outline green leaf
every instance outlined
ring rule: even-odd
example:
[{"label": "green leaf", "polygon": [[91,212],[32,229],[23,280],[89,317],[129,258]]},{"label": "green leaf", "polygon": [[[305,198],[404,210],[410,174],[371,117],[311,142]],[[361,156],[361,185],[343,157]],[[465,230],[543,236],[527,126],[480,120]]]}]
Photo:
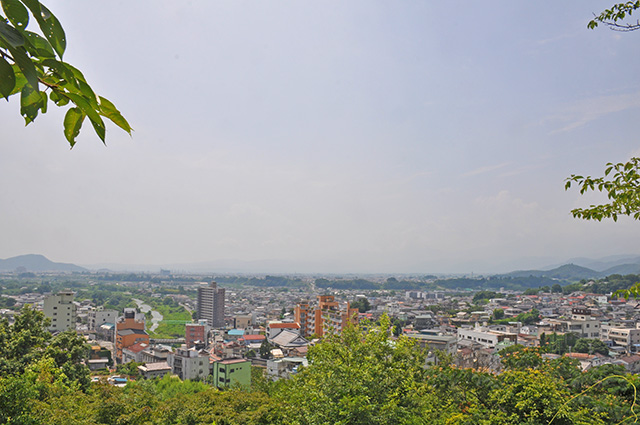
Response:
[{"label": "green leaf", "polygon": [[63,62],[53,59],[46,59],[42,61],[43,65],[50,68],[57,74],[59,78],[66,80],[64,81],[72,82],[72,84],[76,85],[75,78],[74,74],[71,68],[70,68]]},{"label": "green leaf", "polygon": [[47,92],[42,91],[40,94],[42,100],[41,103],[41,110],[43,114],[47,112],[48,104],[48,97],[46,93]]},{"label": "green leaf", "polygon": [[42,12],[40,2],[37,0],[21,0],[23,4],[24,4],[29,8],[36,19],[43,19],[42,16]]},{"label": "green leaf", "polygon": [[80,108],[76,107],[69,109],[66,114],[64,120],[64,134],[66,138],[72,147],[76,144],[75,140],[79,133],[85,117],[85,115]]},{"label": "green leaf", "polygon": [[45,58],[55,58],[55,53],[52,47],[49,42],[38,34],[28,31],[24,31],[23,34],[25,38],[28,45],[27,50],[34,56]]},{"label": "green leaf", "polygon": [[28,11],[22,3],[18,0],[1,0],[3,10],[5,11],[7,17],[12,24],[16,27],[22,29],[26,28],[29,20],[29,15]]},{"label": "green leaf", "polygon": [[66,48],[66,36],[60,23],[56,17],[43,5],[41,5],[43,16],[47,16],[44,20],[44,25],[41,25],[42,32],[58,54],[61,59]]},{"label": "green leaf", "polygon": [[58,106],[63,106],[69,103],[69,98],[62,94],[56,89],[54,88],[51,92],[49,98]]},{"label": "green leaf", "polygon": [[70,70],[77,79],[86,82],[86,80],[82,72],[70,64],[65,62],[63,62],[66,67]]},{"label": "green leaf", "polygon": [[71,93],[66,94],[89,118],[93,126],[96,133],[104,143],[106,130],[105,129],[104,123],[101,118],[97,111],[90,106],[90,101],[83,96]]},{"label": "green leaf", "polygon": [[19,31],[2,20],[0,20],[0,39],[4,40],[10,47],[17,48],[23,45],[25,41],[22,35]]},{"label": "green leaf", "polygon": [[111,102],[105,98],[100,96],[100,113],[104,116],[111,120],[112,122],[125,131],[130,135],[132,130],[129,124],[126,120]]},{"label": "green leaf", "polygon": [[28,83],[34,90],[39,91],[38,80],[38,75],[35,67],[33,63],[26,53],[26,51],[23,47],[14,48],[10,46],[9,50],[14,60],[20,69],[22,73],[27,80]]},{"label": "green leaf", "polygon": [[46,7],[36,0],[21,0],[31,11],[45,37],[50,43],[61,59],[66,47],[66,37],[63,28],[57,19]]},{"label": "green leaf", "polygon": [[0,95],[8,99],[9,96],[12,92],[15,86],[16,82],[15,74],[12,67],[4,58],[0,57]]},{"label": "green leaf", "polygon": [[15,86],[9,96],[11,96],[20,92],[21,92],[22,88],[28,83],[17,64],[13,64],[12,67],[15,77]]},{"label": "green leaf", "polygon": [[39,91],[35,90],[29,85],[25,85],[22,90],[21,95],[21,104],[20,113],[25,117],[26,125],[34,121],[37,116],[42,104],[42,98]]}]

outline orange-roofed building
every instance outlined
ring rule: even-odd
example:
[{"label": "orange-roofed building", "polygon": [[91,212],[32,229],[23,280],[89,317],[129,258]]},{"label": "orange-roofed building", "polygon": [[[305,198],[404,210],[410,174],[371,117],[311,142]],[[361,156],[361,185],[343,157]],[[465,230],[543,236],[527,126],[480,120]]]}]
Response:
[{"label": "orange-roofed building", "polygon": [[269,339],[272,339],[284,330],[288,330],[296,333],[300,333],[300,324],[295,322],[271,322],[267,324],[267,335]]}]

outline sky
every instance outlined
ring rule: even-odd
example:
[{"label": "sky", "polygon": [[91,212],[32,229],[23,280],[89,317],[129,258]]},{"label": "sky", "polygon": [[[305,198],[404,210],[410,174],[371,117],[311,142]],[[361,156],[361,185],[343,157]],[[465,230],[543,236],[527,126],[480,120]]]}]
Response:
[{"label": "sky", "polygon": [[51,0],[44,2],[64,26],[68,42],[64,60],[81,69],[96,92],[113,101],[134,128],[133,137],[108,124],[106,147],[87,124],[72,150],[62,134],[62,120],[67,109],[52,107],[26,128],[19,112],[19,99],[0,102],[0,259],[35,252],[55,261],[87,265],[182,265],[191,263],[256,264],[282,272],[403,273],[495,272],[539,267],[577,257],[640,254],[640,223],[624,218],[614,222],[588,222],[572,218],[569,210],[605,200],[600,194],[580,196],[577,190],[564,191],[564,179],[572,174],[601,175],[607,162],[622,162],[640,153],[640,54],[640,32],[624,33],[585,27],[594,14],[612,5],[606,1],[530,2],[496,1],[491,2],[281,1]]}]

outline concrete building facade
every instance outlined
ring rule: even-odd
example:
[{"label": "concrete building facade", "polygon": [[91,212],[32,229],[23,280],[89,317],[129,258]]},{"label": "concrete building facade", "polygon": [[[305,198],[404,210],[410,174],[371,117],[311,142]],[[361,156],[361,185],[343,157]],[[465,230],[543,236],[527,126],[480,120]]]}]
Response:
[{"label": "concrete building facade", "polygon": [[201,355],[197,350],[191,349],[177,349],[175,352],[168,355],[167,362],[171,368],[173,373],[175,374],[183,380],[196,380],[205,381],[210,372],[209,359],[209,355]]},{"label": "concrete building facade", "polygon": [[197,307],[198,319],[207,320],[208,325],[214,328],[223,328],[225,325],[225,288],[218,288],[216,281],[208,284],[203,282],[198,288]]},{"label": "concrete building facade", "polygon": [[245,359],[233,358],[229,359],[224,359],[215,361],[211,363],[211,372],[213,384],[220,388],[226,388],[238,386],[245,388],[249,388],[251,384],[251,362]]},{"label": "concrete building facade", "polygon": [[43,304],[43,311],[45,316],[50,319],[49,332],[56,332],[68,330],[75,330],[76,318],[76,306],[74,303],[74,293],[63,291],[45,298]]}]

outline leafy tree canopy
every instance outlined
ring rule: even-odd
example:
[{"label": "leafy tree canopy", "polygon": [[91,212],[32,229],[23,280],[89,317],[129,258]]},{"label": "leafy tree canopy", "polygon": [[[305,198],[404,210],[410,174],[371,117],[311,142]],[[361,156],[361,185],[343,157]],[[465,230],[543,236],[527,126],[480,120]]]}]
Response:
[{"label": "leafy tree canopy", "polygon": [[600,221],[604,218],[610,218],[616,221],[619,215],[633,216],[634,220],[640,219],[640,158],[631,158],[627,163],[608,163],[603,177],[594,178],[589,176],[573,175],[566,179],[565,189],[569,189],[574,182],[578,185],[581,194],[591,191],[605,192],[610,202],[599,205],[592,205],[587,208],[578,208],[571,211],[574,217],[590,220]]},{"label": "leafy tree canopy", "polygon": [[636,19],[634,23],[624,22],[625,18],[630,18],[633,12],[640,8],[640,1],[636,0],[637,1],[628,1],[624,3],[615,4],[609,9],[604,10],[601,14],[596,16],[587,24],[588,28],[593,29],[599,26],[600,22],[606,25],[611,29],[626,32],[640,29],[640,21]]},{"label": "leafy tree canopy", "polygon": [[[104,97],[96,95],[80,70],[62,60],[66,47],[66,37],[62,25],[51,11],[37,0],[1,0],[3,16],[0,12],[0,98],[8,99],[16,94],[20,97],[20,113],[25,119],[27,125],[34,121],[39,113],[46,113],[49,101],[60,107],[70,104],[74,106],[68,109],[63,122],[64,135],[73,148],[85,118],[88,118],[97,135],[105,143],[106,129],[103,117],[108,119],[131,135],[132,128],[114,105]],[[40,30],[40,34],[27,29],[34,19]]]}]

